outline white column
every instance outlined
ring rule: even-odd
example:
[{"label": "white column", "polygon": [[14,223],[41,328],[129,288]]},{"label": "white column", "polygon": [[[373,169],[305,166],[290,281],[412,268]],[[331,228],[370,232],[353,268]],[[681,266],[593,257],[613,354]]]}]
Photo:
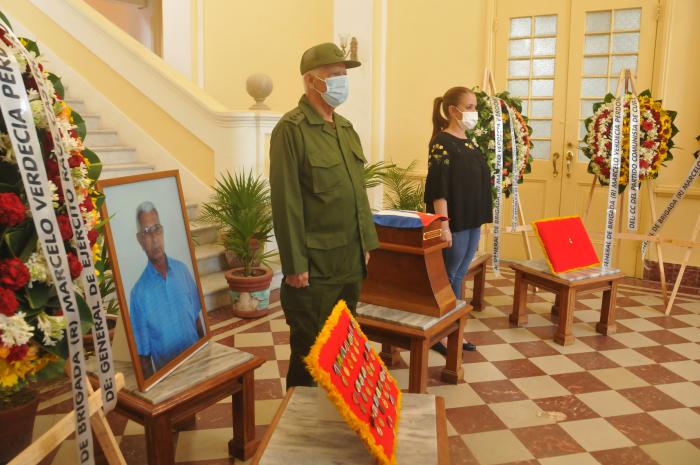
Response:
[{"label": "white column", "polygon": [[188,79],[192,80],[193,58],[194,53],[193,48],[193,24],[191,16],[192,12],[192,0],[162,0],[162,52],[164,61],[177,70]]},{"label": "white column", "polygon": [[[348,101],[339,108],[339,113],[348,118],[360,136],[365,155],[370,163],[384,160],[385,105],[386,99],[385,84],[386,76],[387,0],[334,0],[334,42],[339,43],[339,34],[346,34],[358,40],[358,58],[362,66],[348,71],[350,87],[350,95]],[[376,188],[370,193],[370,203],[376,208],[381,207],[382,189]]]},{"label": "white column", "polygon": [[350,120],[358,133],[367,159],[373,161],[372,152],[372,125],[373,117],[372,113],[373,91],[372,87],[373,81],[373,11],[372,0],[334,0],[334,34],[333,41],[339,44],[339,34],[347,34],[351,37],[356,37],[358,42],[358,57],[362,66],[348,70],[350,93],[347,102],[338,108],[338,112]]}]

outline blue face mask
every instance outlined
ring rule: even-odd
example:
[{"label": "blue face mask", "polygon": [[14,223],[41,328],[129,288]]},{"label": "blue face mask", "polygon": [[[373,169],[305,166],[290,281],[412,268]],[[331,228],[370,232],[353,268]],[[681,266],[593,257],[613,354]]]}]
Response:
[{"label": "blue face mask", "polygon": [[[346,75],[341,75],[328,78],[324,80],[316,76],[313,77],[322,81],[326,84],[326,92],[319,92],[321,96],[327,104],[334,108],[346,101],[349,93],[349,87],[348,80]],[[316,90],[315,86],[313,90]]]}]

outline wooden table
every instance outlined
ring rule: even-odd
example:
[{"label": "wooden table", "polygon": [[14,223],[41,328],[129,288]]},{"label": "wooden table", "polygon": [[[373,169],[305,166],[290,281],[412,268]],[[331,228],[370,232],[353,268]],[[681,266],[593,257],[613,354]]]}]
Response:
[{"label": "wooden table", "polygon": [[[131,363],[115,361],[115,371],[124,372],[126,386],[119,393],[115,411],[144,426],[145,430],[148,464],[153,465],[169,465],[174,463],[175,447],[173,440],[173,431],[178,424],[190,421],[196,413],[228,396],[232,395],[233,427],[233,437],[228,444],[229,454],[245,461],[255,453],[258,443],[255,436],[254,370],[265,362],[262,358],[225,346],[211,342],[145,393],[138,390]],[[95,358],[88,363],[89,371],[94,372]],[[95,386],[98,380],[91,375],[91,381]]]},{"label": "wooden table", "polygon": [[472,310],[472,306],[458,300],[456,308],[441,317],[432,317],[376,305],[360,303],[357,309],[357,319],[367,337],[371,340],[382,343],[381,358],[388,367],[392,367],[399,357],[396,347],[410,350],[409,384],[409,392],[414,393],[426,392],[427,382],[428,354],[431,346],[443,338],[448,336],[446,364],[441,374],[442,381],[456,384],[463,379],[462,356],[462,336],[468,313]]},{"label": "wooden table", "polygon": [[466,284],[468,280],[473,279],[473,290],[471,304],[475,311],[482,311],[484,307],[484,293],[486,278],[486,266],[492,255],[489,253],[483,253],[475,256],[469,266],[463,282],[462,294],[463,298],[466,296]]},{"label": "wooden table", "polygon": [[569,345],[574,343],[575,338],[572,331],[574,309],[578,293],[603,291],[600,320],[596,326],[596,331],[606,335],[616,333],[615,315],[616,307],[616,294],[618,282],[624,275],[617,270],[603,270],[599,267],[561,274],[554,274],[550,272],[547,263],[538,261],[523,261],[509,264],[515,272],[515,286],[512,312],[509,318],[510,323],[515,326],[527,324],[526,303],[529,284],[553,292],[556,296],[555,302],[552,308],[552,314],[559,317],[558,327],[554,335],[554,341],[562,345]]},{"label": "wooden table", "polygon": [[[338,415],[335,419],[319,415],[318,388],[297,387],[289,389],[272,422],[266,431],[252,461],[252,465],[342,465],[376,465],[376,461],[363,445],[359,437]],[[449,453],[444,402],[443,398],[425,394],[403,394],[401,411],[398,428],[397,463],[403,465],[449,465]]]}]

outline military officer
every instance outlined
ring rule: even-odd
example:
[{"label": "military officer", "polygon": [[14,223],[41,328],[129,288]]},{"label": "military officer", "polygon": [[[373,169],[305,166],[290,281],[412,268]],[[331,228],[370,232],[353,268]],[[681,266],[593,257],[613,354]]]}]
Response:
[{"label": "military officer", "polygon": [[270,177],[274,228],[284,275],[281,291],[281,303],[290,331],[291,354],[286,387],[301,385],[310,386],[314,383],[303,362],[328,316],[339,299],[344,299],[353,313],[358,300],[370,251],[378,246],[378,241],[364,184],[364,157],[359,137],[349,121],[335,112],[335,108],[344,102],[348,94],[347,69],[360,66],[359,62],[345,59],[344,53],[335,44],[325,43],[310,48],[302,55],[300,67],[305,91],[297,107],[284,115],[272,131],[270,151]]}]

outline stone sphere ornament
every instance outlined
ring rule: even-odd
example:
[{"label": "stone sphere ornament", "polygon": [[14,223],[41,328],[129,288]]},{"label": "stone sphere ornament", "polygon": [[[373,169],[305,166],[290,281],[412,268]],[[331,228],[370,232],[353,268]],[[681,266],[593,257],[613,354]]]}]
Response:
[{"label": "stone sphere ornament", "polygon": [[273,83],[271,77],[262,73],[256,73],[249,76],[246,81],[246,89],[249,95],[257,102],[248,109],[255,110],[271,110],[264,102],[264,101],[271,93],[273,89]]}]

